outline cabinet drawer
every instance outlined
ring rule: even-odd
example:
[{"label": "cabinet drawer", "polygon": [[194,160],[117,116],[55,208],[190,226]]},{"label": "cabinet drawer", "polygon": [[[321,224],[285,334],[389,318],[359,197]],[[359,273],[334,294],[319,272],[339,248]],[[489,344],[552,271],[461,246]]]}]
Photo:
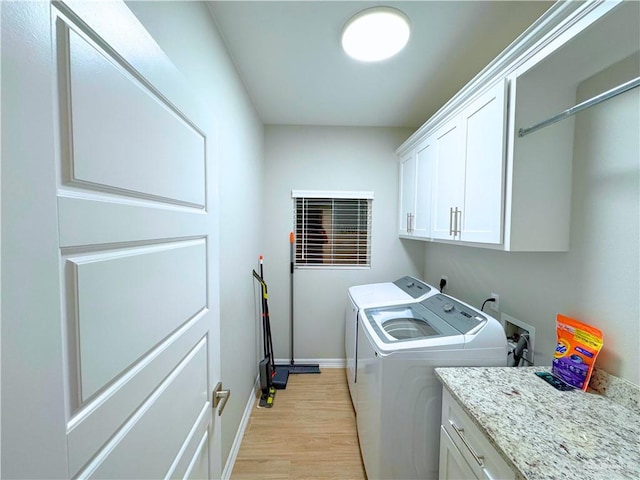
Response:
[{"label": "cabinet drawer", "polygon": [[445,387],[443,393],[442,426],[467,463],[478,478],[493,479],[515,479],[515,474],[505,461],[455,400]]}]

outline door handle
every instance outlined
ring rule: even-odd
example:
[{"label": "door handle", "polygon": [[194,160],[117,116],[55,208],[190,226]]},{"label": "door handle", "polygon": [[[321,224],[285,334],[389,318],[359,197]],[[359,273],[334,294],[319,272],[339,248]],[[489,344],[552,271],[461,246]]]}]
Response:
[{"label": "door handle", "polygon": [[212,393],[212,406],[214,409],[219,406],[218,413],[219,417],[222,413],[230,396],[230,389],[224,390],[222,388],[222,382],[218,382]]}]

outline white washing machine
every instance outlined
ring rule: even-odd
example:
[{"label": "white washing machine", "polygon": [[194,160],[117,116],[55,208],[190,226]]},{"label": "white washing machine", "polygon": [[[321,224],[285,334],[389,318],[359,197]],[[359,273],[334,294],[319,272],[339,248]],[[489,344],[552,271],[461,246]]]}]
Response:
[{"label": "white washing machine", "polygon": [[404,276],[393,282],[388,282],[364,285],[353,286],[348,289],[347,302],[345,313],[345,334],[346,372],[351,398],[355,409],[357,410],[356,392],[357,370],[358,314],[359,309],[374,307],[394,305],[418,301],[436,293],[436,289],[425,283],[410,276]]},{"label": "white washing machine", "polygon": [[450,366],[506,366],[508,349],[505,331],[497,320],[449,296],[437,293],[420,302],[360,310],[359,320],[357,379],[357,424],[360,446],[368,479],[438,479],[439,432],[441,409],[442,387],[435,375],[434,368]]}]

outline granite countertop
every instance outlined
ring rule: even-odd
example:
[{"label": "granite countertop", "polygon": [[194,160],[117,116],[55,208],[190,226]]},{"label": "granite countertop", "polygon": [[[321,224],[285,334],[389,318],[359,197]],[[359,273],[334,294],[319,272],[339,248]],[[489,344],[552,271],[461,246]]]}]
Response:
[{"label": "granite countertop", "polygon": [[604,479],[611,480],[640,478],[640,389],[629,382],[594,370],[589,393],[576,390],[559,391],[535,375],[536,371],[550,371],[549,367],[454,367],[450,368],[436,368],[436,374],[516,474],[516,478],[533,480],[557,478]]}]

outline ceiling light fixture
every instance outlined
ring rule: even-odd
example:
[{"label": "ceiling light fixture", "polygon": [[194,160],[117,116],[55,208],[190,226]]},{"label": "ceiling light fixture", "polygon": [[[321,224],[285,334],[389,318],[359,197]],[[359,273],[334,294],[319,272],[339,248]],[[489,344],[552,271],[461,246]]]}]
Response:
[{"label": "ceiling light fixture", "polygon": [[371,62],[383,60],[393,56],[403,49],[409,40],[410,32],[409,20],[403,12],[391,7],[373,7],[362,11],[352,17],[344,26],[342,36],[342,46],[346,53],[353,58],[367,62]]}]

